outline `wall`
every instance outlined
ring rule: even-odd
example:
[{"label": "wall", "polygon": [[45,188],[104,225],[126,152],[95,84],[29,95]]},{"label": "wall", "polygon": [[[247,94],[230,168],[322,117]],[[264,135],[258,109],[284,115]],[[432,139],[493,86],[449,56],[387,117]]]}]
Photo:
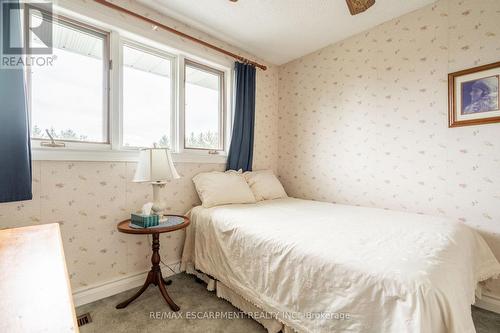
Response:
[{"label": "wall", "polygon": [[[60,224],[71,283],[74,292],[101,285],[107,282],[148,270],[150,266],[150,248],[147,238],[122,234],[116,231],[116,224],[130,216],[131,212],[138,211],[144,203],[152,200],[152,189],[150,185],[131,183],[136,163],[114,162],[84,162],[34,161],[33,166],[33,200],[15,203],[0,204],[0,229],[56,222]],[[269,168],[277,170],[277,103],[278,93],[277,68],[271,65],[267,71],[257,70],[256,115],[254,165],[256,169]],[[91,1],[70,0],[58,2],[82,14],[86,14],[113,24],[127,25],[136,33],[140,33],[142,29],[156,39],[195,54],[213,59],[218,54],[176,36],[160,31],[153,32],[148,25],[113,12]],[[183,178],[169,183],[163,193],[171,213],[184,214],[192,207],[199,204],[199,199],[192,184],[191,177],[200,172],[225,169],[225,164],[211,164],[179,163],[175,165]],[[171,19],[150,11],[133,2],[121,2],[141,13],[159,20],[174,27],[237,53],[252,57],[233,47]],[[162,258],[165,263],[175,263],[179,260],[183,242],[184,230],[162,235],[161,248]]]},{"label": "wall", "polygon": [[[500,0],[442,0],[434,4],[378,26],[371,30],[330,46],[280,67],[279,79],[279,174],[288,193],[293,196],[317,200],[386,208],[444,216],[459,220],[481,231],[500,260],[500,124],[476,126],[449,129],[447,125],[447,73],[500,60]],[[500,296],[500,282],[496,286],[488,284]]]}]

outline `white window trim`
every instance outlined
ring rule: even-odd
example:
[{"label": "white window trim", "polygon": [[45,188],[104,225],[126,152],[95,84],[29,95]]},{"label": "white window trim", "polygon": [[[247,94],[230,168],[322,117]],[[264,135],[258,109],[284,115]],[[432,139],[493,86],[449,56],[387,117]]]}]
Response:
[{"label": "white window trim", "polygon": [[119,44],[119,68],[117,68],[120,77],[118,81],[120,86],[119,91],[114,92],[119,95],[120,105],[118,112],[120,121],[117,125],[119,128],[118,150],[127,151],[137,151],[144,147],[124,146],[123,142],[123,100],[123,47],[128,45],[128,46],[144,52],[147,52],[153,55],[164,58],[171,61],[171,92],[171,104],[170,106],[171,116],[169,120],[170,131],[170,135],[169,139],[171,143],[171,148],[174,152],[178,152],[175,148],[177,145],[176,126],[178,117],[177,116],[177,84],[177,72],[178,72],[176,55],[130,39],[121,37]]},{"label": "white window trim", "polygon": [[[110,87],[112,83],[111,71],[109,67],[111,63],[111,31],[87,23],[83,21],[73,19],[72,17],[64,16],[54,13],[55,19],[63,22],[72,26],[78,27],[85,31],[95,31],[96,35],[101,34],[105,36],[104,40],[103,55],[103,98],[102,102],[103,120],[103,127],[102,129],[105,134],[106,142],[93,142],[62,140],[55,140],[66,143],[64,148],[75,149],[86,149],[105,150],[109,148],[112,142],[111,133],[112,126],[111,121],[112,114],[111,101],[112,96],[110,92]],[[29,66],[26,69],[26,82],[28,101],[28,108],[30,124],[31,126],[32,104],[32,72]],[[47,148],[42,146],[42,142],[46,142],[51,141],[47,138],[31,138],[31,145],[32,149],[36,149]],[[63,150],[63,147],[60,147],[55,149]]]},{"label": "white window trim", "polygon": [[[189,163],[203,163],[226,164],[232,130],[232,90],[233,72],[226,59],[216,62],[211,55],[209,60],[171,47],[162,42],[142,37],[118,27],[111,26],[107,24],[57,6],[54,10],[55,16],[61,13],[64,17],[79,23],[107,32],[109,40],[106,46],[111,67],[108,73],[108,137],[109,143],[89,143],[64,141],[65,147],[54,148],[41,146],[39,142],[48,140],[32,139],[32,160],[74,161],[92,161],[133,162],[137,161],[139,148],[124,147],[122,142],[123,125],[122,88],[123,82],[122,65],[123,61],[122,48],[123,43],[135,45],[149,49],[156,50],[175,59],[172,73],[175,83],[172,88],[173,97],[172,102],[174,111],[172,115],[171,130],[172,154],[174,162]],[[206,150],[184,149],[184,69],[184,58],[188,58],[205,65],[224,72],[225,106],[223,116],[224,120],[223,151],[219,151],[218,154],[211,154]]]},{"label": "white window trim", "polygon": [[[221,89],[220,94],[222,94],[222,99],[219,94],[219,103],[223,103],[220,106],[218,124],[219,122],[219,131],[222,131],[219,134],[219,145],[222,144],[216,149],[206,149],[191,147],[187,147],[186,142],[186,135],[185,131],[186,127],[185,118],[184,116],[184,121],[179,125],[183,129],[182,144],[179,151],[185,151],[201,153],[207,153],[207,152],[216,154],[225,153],[226,147],[224,138],[226,130],[225,126],[226,122],[225,116],[226,114],[226,99],[225,101],[226,89],[225,72],[199,63],[190,59],[184,58],[184,62],[181,68],[185,76],[187,66],[190,66],[199,70],[207,70],[202,67],[207,67],[210,71],[216,74],[221,74],[222,80],[220,88]],[[182,90],[182,95],[185,97],[186,80],[185,79],[181,82]],[[186,111],[184,106],[183,114],[185,114]],[[181,104],[185,106],[185,103]]]},{"label": "white window trim", "polygon": [[[137,162],[138,158],[138,150],[113,150],[109,148],[100,150],[86,149],[71,149],[66,147],[55,150],[59,148],[38,148],[32,149],[32,160],[37,161],[88,161],[119,162]],[[219,164],[225,164],[228,156],[222,155],[205,155],[190,153],[172,153],[173,161],[179,163],[196,163]]]}]

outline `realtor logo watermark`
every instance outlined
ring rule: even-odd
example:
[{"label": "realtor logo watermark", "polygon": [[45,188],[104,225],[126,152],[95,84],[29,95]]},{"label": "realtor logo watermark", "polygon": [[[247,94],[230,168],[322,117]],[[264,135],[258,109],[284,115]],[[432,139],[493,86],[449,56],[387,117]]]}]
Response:
[{"label": "realtor logo watermark", "polygon": [[348,321],[352,319],[351,313],[345,312],[307,312],[303,313],[295,312],[272,312],[256,311],[252,312],[234,311],[209,311],[165,312],[156,311],[158,312],[149,312],[149,318],[157,320],[187,319],[192,320],[232,320],[244,318],[263,319],[280,319],[303,320],[329,320]]},{"label": "realtor logo watermark", "polygon": [[25,66],[52,66],[55,59],[53,52],[53,27],[52,22],[53,6],[51,2],[33,1],[7,1],[2,2],[0,10],[1,23],[0,27],[1,31],[0,38],[0,68],[13,69],[21,68]]}]

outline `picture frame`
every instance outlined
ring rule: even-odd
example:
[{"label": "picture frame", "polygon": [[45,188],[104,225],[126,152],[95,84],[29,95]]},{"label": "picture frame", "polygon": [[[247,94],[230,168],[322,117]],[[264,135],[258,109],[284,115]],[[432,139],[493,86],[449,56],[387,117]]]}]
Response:
[{"label": "picture frame", "polygon": [[489,64],[460,71],[448,74],[449,126],[449,128],[455,127],[476,125],[496,123],[500,122],[500,62]]}]

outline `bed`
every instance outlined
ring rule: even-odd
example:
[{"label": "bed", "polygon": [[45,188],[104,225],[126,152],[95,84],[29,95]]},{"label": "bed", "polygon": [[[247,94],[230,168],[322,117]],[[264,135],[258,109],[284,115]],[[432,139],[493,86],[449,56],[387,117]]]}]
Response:
[{"label": "bed", "polygon": [[[475,332],[470,307],[474,302],[478,282],[500,275],[500,265],[479,233],[461,224],[438,217],[392,211],[288,198],[262,201],[254,204],[235,204],[209,208],[195,207],[190,212],[191,224],[187,232],[182,259],[182,267],[190,273],[203,274],[215,280],[224,297],[243,310],[256,309],[270,315],[259,319],[269,331],[326,332]],[[284,327],[273,325],[276,321]]]}]

